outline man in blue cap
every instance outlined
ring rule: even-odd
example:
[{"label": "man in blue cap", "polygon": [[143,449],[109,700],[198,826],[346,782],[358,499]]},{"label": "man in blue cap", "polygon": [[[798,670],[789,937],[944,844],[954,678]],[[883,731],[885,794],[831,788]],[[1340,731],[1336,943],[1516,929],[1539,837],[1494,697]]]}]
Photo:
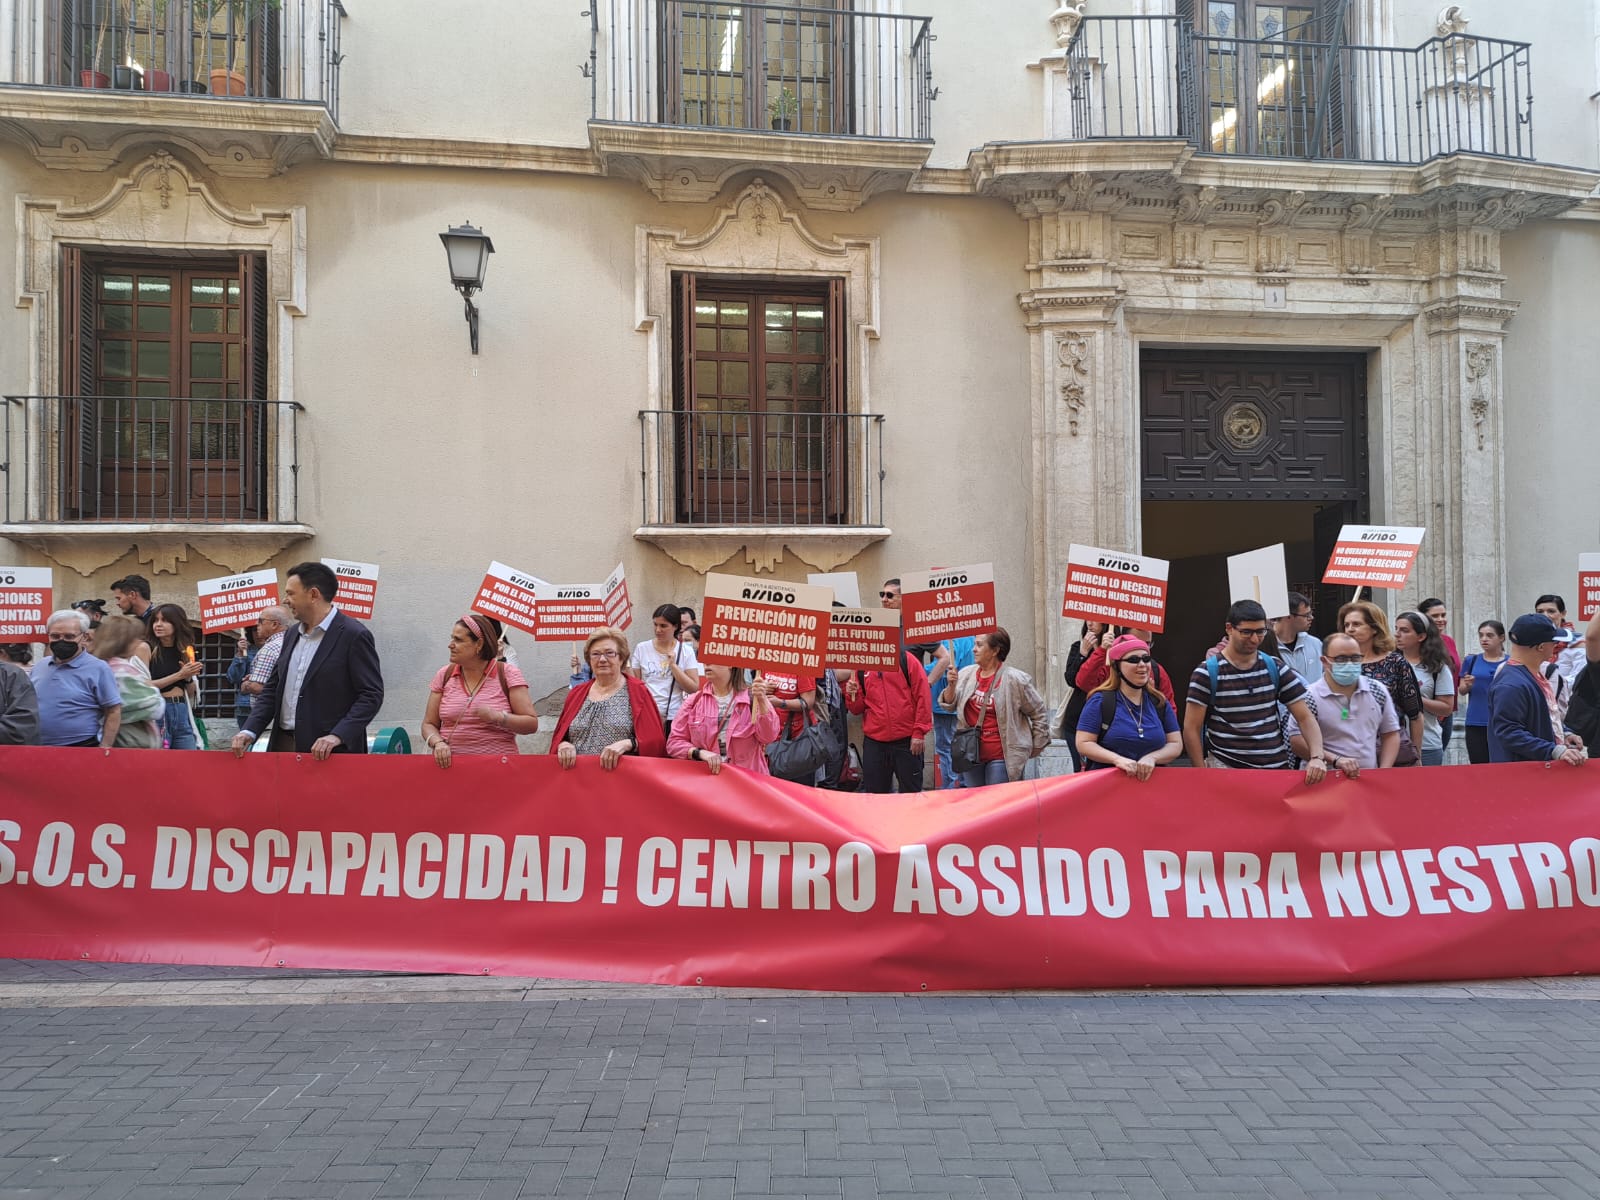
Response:
[{"label": "man in blue cap", "polygon": [[1508,632],[1508,661],[1495,675],[1490,683],[1488,737],[1491,762],[1537,761],[1542,762],[1563,761],[1576,767],[1588,760],[1581,737],[1564,732],[1555,713],[1556,704],[1550,684],[1539,670],[1557,648],[1575,640],[1572,631],[1558,627],[1543,613],[1531,613],[1518,618]]}]

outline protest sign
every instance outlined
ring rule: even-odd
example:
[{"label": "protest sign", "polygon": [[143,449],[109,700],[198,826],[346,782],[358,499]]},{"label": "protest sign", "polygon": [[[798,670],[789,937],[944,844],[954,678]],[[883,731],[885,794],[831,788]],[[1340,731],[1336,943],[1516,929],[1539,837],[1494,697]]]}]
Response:
[{"label": "protest sign", "polygon": [[537,599],[534,634],[535,641],[582,641],[596,628],[608,624],[605,584],[554,584],[541,581],[535,590]]},{"label": "protest sign", "polygon": [[1073,544],[1069,548],[1067,573],[1062,616],[1133,627],[1158,633],[1163,631],[1168,583],[1168,560]]},{"label": "protest sign", "polygon": [[1578,603],[1577,607],[1578,619],[1585,622],[1591,620],[1600,608],[1600,553],[1585,553],[1579,555]]},{"label": "protest sign", "polygon": [[199,581],[197,585],[199,615],[202,633],[209,633],[253,627],[262,609],[279,604],[279,588],[277,571],[272,569],[233,576]]},{"label": "protest sign", "polygon": [[1289,615],[1287,575],[1284,545],[1280,543],[1228,558],[1229,601],[1254,600],[1263,606],[1268,620]]},{"label": "protest sign", "polygon": [[8,746],[0,841],[0,954],[10,959],[96,960],[622,980],[659,984],[875,991],[1313,984],[1590,974],[1600,971],[1600,852],[1593,812],[1599,766],[1502,765],[1374,770],[1309,786],[1301,772],[1159,770],[1144,784],[1109,770],[949,792],[856,798],[731,768],[710,780],[701,764],[627,756],[610,772],[593,756],[564,771],[553,756],[458,755],[444,773],[426,756],[191,755],[177,771],[162,756]]},{"label": "protest sign", "polygon": [[816,675],[823,669],[833,595],[831,589],[779,581],[767,581],[712,573],[707,576],[698,657],[702,663],[778,671],[803,677]]},{"label": "protest sign", "polygon": [[49,615],[53,610],[53,575],[50,568],[30,567],[0,567],[0,641],[45,643],[48,639],[46,625]]},{"label": "protest sign", "polygon": [[856,572],[813,573],[808,575],[808,582],[814,586],[831,588],[836,601],[847,607],[858,608],[862,606],[859,579]]},{"label": "protest sign", "polygon": [[606,624],[625,631],[631,624],[633,611],[624,572],[624,565],[619,563],[603,585],[605,605]]},{"label": "protest sign", "polygon": [[901,663],[900,612],[887,608],[832,608],[824,664],[827,668],[898,671]]},{"label": "protest sign", "polygon": [[969,566],[905,574],[902,578],[903,639],[908,644],[926,643],[948,638],[969,636],[995,629],[998,625],[992,563],[983,563]]},{"label": "protest sign", "polygon": [[356,562],[331,558],[322,558],[322,563],[334,571],[338,584],[336,602],[340,610],[353,617],[370,621],[374,610],[379,568],[377,564]]},{"label": "protest sign", "polygon": [[536,635],[536,592],[539,586],[549,586],[537,577],[494,560],[490,565],[470,606],[471,610],[496,618],[506,625]]},{"label": "protest sign", "polygon": [[1398,527],[1347,525],[1342,527],[1322,580],[1323,584],[1346,585],[1361,587],[1398,589],[1404,586],[1414,566],[1426,530],[1421,527]]}]

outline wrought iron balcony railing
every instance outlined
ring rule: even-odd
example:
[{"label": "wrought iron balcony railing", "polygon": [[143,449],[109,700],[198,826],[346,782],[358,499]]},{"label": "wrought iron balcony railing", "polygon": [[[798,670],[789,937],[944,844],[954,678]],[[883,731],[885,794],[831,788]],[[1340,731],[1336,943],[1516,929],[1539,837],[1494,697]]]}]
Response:
[{"label": "wrought iron balcony railing", "polygon": [[743,4],[690,0],[655,0],[651,3],[596,0],[589,5],[592,41],[587,73],[591,84],[593,118],[598,121],[903,140],[928,140],[933,97],[930,56],[932,36],[929,18],[795,4]]},{"label": "wrought iron balcony railing", "polygon": [[339,102],[340,20],[345,14],[341,0],[18,0],[9,83],[81,89],[317,103],[337,119]]},{"label": "wrought iron balcony railing", "polygon": [[1177,17],[1086,17],[1067,51],[1072,139],[1181,138],[1204,154],[1416,164],[1447,154],[1466,152],[1523,160],[1533,160],[1531,50],[1525,43],[1461,35],[1433,38],[1414,50],[1284,38],[1249,40],[1203,36]]},{"label": "wrought iron balcony railing", "polygon": [[194,523],[297,523],[298,417],[303,407],[296,402],[181,397],[73,396],[5,396],[0,468],[5,490],[4,512],[6,524],[85,522]]},{"label": "wrought iron balcony railing", "polygon": [[742,526],[875,527],[883,525],[883,415],[789,411],[640,411],[644,525]]}]

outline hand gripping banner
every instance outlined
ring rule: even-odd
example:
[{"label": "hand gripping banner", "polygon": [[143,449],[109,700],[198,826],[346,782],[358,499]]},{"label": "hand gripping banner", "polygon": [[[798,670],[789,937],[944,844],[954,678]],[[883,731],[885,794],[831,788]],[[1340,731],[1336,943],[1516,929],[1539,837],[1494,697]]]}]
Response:
[{"label": "hand gripping banner", "polygon": [[866,797],[812,790],[727,769],[714,778],[698,763],[630,758],[609,774],[592,758],[563,773],[551,757],[460,756],[443,772],[429,758],[195,754],[174,774],[165,756],[132,751],[0,749],[0,954],[17,957],[482,973],[712,985],[874,990],[1321,983],[1600,973],[1600,827],[1593,817],[1600,767],[1522,765],[1373,771],[1308,787],[1296,773],[1162,769],[1144,785],[1113,771],[966,791]]}]

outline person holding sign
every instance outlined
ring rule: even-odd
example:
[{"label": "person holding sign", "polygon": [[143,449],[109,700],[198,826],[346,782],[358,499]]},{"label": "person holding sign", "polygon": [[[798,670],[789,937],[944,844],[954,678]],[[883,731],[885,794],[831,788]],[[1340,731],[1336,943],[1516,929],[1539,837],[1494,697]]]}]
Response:
[{"label": "person holding sign", "polygon": [[1085,702],[1075,734],[1076,748],[1090,770],[1111,766],[1142,782],[1148,780],[1157,766],[1172,762],[1182,753],[1182,742],[1173,702],[1151,679],[1155,666],[1150,645],[1139,637],[1126,635],[1115,640],[1106,652],[1110,673]]},{"label": "person holding sign", "polygon": [[1004,665],[1012,642],[1005,628],[997,628],[990,633],[974,635],[974,663],[952,676],[939,700],[958,714],[957,743],[965,730],[977,730],[979,766],[964,771],[964,783],[967,789],[1021,779],[1027,763],[1050,745],[1049,714],[1029,675]]},{"label": "person holding sign", "polygon": [[628,662],[628,675],[644,682],[655,699],[665,733],[670,737],[673,722],[686,698],[701,689],[700,667],[693,648],[681,640],[681,610],[673,604],[662,604],[653,613],[653,641],[636,646]]},{"label": "person holding sign", "polygon": [[844,700],[849,712],[863,716],[862,793],[887,794],[897,788],[903,794],[923,791],[924,745],[933,723],[928,676],[913,650],[901,648],[899,670],[856,671],[845,683]]},{"label": "person holding sign", "polygon": [[625,633],[609,626],[594,629],[585,641],[583,657],[592,671],[592,679],[569,690],[550,746],[562,769],[572,769],[579,756],[598,756],[603,770],[614,770],[624,755],[663,757],[667,751],[660,716],[653,696],[643,682],[629,677],[622,669],[630,651]]},{"label": "person holding sign", "polygon": [[176,604],[162,604],[156,608],[149,627],[153,649],[150,663],[151,681],[165,701],[164,729],[168,747],[177,750],[198,748],[198,739],[191,704],[198,694],[198,686],[193,680],[203,672],[203,665],[197,661],[193,630],[183,609]]},{"label": "person holding sign", "polygon": [[711,774],[718,775],[724,762],[760,775],[770,774],[764,748],[778,738],[780,720],[768,697],[766,682],[759,679],[747,684],[744,669],[711,664],[706,667],[706,686],[684,701],[667,740],[668,756],[706,763]]},{"label": "person holding sign", "polygon": [[454,624],[449,642],[449,662],[432,680],[421,732],[439,767],[448,768],[454,753],[517,755],[516,735],[536,732],[539,724],[524,676],[516,666],[499,662],[499,640],[490,619],[469,613]]},{"label": "person holding sign", "polygon": [[283,600],[297,621],[285,634],[280,654],[244,728],[232,739],[231,749],[241,758],[270,723],[276,725],[268,749],[277,752],[311,753],[317,761],[325,761],[332,753],[367,753],[367,726],[375,719],[383,701],[384,686],[374,637],[366,625],[342,613],[333,603],[338,586],[336,573],[324,563],[307,561],[288,569]]}]

